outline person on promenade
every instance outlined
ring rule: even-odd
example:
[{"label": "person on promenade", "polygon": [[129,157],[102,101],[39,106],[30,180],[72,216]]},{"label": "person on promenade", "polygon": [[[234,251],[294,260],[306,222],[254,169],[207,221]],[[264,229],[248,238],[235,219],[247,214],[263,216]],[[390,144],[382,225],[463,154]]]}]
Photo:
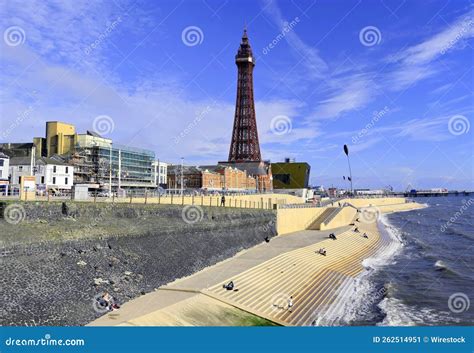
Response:
[{"label": "person on promenade", "polygon": [[114,299],[106,290],[101,297],[101,298],[99,301],[100,305],[106,307],[111,311],[121,308],[116,304],[115,305]]},{"label": "person on promenade", "polygon": [[232,290],[234,289],[234,285],[233,281],[231,281],[227,284],[223,285],[223,287],[227,290]]},{"label": "person on promenade", "polygon": [[291,295],[290,298],[288,300],[288,305],[287,310],[290,312],[292,312],[293,302],[293,298]]},{"label": "person on promenade", "polygon": [[365,234],[364,232],[363,237],[368,239],[368,236],[366,232]]},{"label": "person on promenade", "polygon": [[225,203],[226,199],[225,201],[225,195],[222,195],[221,200],[221,206],[224,207],[225,207]]}]

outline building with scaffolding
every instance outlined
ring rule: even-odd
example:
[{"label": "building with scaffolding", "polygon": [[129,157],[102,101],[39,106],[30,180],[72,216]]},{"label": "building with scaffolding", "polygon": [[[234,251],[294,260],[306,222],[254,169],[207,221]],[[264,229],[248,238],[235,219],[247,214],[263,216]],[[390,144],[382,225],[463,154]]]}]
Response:
[{"label": "building with scaffolding", "polygon": [[40,157],[50,158],[54,156],[60,158],[67,164],[74,167],[73,184],[87,184],[91,189],[110,192],[139,191],[156,188],[154,168],[152,164],[155,159],[155,155],[153,151],[116,144],[110,139],[103,137],[92,131],[81,134],[77,133],[74,125],[56,121],[46,122],[46,130],[45,137],[35,137],[32,143],[8,143],[0,144],[0,150],[5,150],[5,154],[11,157],[30,157],[32,161],[32,169],[34,174],[34,161]]},{"label": "building with scaffolding", "polygon": [[127,190],[136,191],[139,189],[156,188],[154,170],[152,164],[155,158],[155,153],[151,151],[113,143],[110,139],[104,138],[93,132],[88,131],[86,134],[78,134],[75,143],[74,150],[68,157],[70,164],[75,165],[75,184],[91,184],[100,189],[109,190],[116,192],[120,190]]}]

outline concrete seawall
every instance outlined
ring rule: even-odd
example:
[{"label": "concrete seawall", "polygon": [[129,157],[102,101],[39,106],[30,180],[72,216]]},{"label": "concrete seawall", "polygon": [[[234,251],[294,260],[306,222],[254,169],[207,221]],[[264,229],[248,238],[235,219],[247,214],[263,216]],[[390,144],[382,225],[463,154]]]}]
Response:
[{"label": "concrete seawall", "polygon": [[83,325],[104,314],[94,309],[95,297],[105,291],[109,292],[121,303],[137,297],[171,281],[188,275],[233,256],[240,251],[254,246],[262,242],[266,236],[275,236],[275,212],[266,210],[218,208],[145,205],[109,205],[46,203],[15,203],[24,209],[24,217],[20,223],[12,224],[0,219],[2,269],[0,283],[3,288],[1,325]]}]

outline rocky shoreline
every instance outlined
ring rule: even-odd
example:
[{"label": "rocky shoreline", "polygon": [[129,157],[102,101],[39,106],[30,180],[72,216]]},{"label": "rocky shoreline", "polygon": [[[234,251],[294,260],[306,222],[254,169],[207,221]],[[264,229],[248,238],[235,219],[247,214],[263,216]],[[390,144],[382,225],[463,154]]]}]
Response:
[{"label": "rocky shoreline", "polygon": [[[113,295],[119,304],[149,292],[162,285],[196,272],[206,267],[233,256],[238,252],[262,242],[266,236],[274,236],[274,212],[268,211],[200,208],[201,219],[194,223],[186,223],[182,217],[183,207],[126,205],[115,207],[102,216],[100,225],[91,228],[91,213],[97,214],[97,210],[87,210],[91,206],[81,205],[74,215],[66,214],[61,210],[61,217],[42,208],[36,217],[31,216],[13,227],[0,220],[1,233],[6,235],[0,253],[2,264],[0,283],[3,289],[0,325],[84,325],[105,313],[97,308],[95,297],[106,291]],[[101,226],[118,221],[123,227],[130,224],[131,235],[114,235],[110,234],[98,235],[92,230],[99,229],[103,233]],[[13,241],[6,231],[13,229],[17,232],[29,233],[32,223],[36,233],[40,224],[44,232],[36,240],[23,234],[21,239],[29,241]],[[72,222],[74,218],[74,238],[68,236],[48,238],[47,231],[58,232]],[[85,236],[78,237],[82,228]],[[37,207],[54,207],[50,205],[38,205]],[[52,221],[38,222],[50,217]]]}]

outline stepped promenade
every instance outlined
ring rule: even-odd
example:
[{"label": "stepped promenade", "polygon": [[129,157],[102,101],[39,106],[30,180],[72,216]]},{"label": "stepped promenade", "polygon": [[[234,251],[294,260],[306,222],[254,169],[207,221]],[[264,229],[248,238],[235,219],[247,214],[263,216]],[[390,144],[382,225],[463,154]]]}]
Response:
[{"label": "stepped promenade", "polygon": [[[273,324],[289,326],[312,325],[329,325],[337,321],[357,282],[357,278],[364,273],[363,260],[377,255],[394,245],[392,240],[380,232],[375,221],[370,222],[356,221],[362,213],[357,213],[351,221],[353,225],[347,225],[332,229],[320,230],[305,230],[274,238],[268,243],[263,243],[242,252],[233,257],[190,276],[158,288],[153,292],[124,304],[121,309],[104,315],[89,325],[241,325],[252,324],[252,317],[266,320],[255,324]],[[382,204],[377,209],[382,212],[404,211],[424,207],[416,203]],[[226,290],[222,285],[231,281],[235,284],[234,290]],[[287,303],[292,296],[293,307],[289,311]],[[317,253],[321,247],[326,249],[326,256]],[[337,240],[328,238],[329,233],[335,233]],[[360,208],[365,212],[370,209]]]}]

